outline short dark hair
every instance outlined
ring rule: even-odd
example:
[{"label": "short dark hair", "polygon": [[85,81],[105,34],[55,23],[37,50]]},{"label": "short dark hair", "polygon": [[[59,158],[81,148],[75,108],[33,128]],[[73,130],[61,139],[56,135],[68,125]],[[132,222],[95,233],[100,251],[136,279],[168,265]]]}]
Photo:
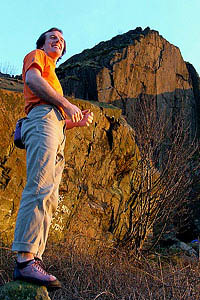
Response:
[{"label": "short dark hair", "polygon": [[[36,42],[36,49],[41,49],[45,43],[46,37],[46,33],[54,31],[57,31],[63,34],[62,30],[59,29],[55,27],[54,27],[50,29],[41,34],[37,41]],[[59,57],[57,61],[66,53],[66,43],[64,39],[64,46],[61,57]]]}]

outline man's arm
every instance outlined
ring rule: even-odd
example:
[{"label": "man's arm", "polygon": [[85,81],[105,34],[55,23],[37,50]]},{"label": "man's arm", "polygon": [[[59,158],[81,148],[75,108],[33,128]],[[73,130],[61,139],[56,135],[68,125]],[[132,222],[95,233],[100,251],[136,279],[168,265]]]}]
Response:
[{"label": "man's arm", "polygon": [[81,120],[82,120],[83,116],[81,110],[76,106],[70,103],[67,99],[56,92],[41,75],[41,72],[36,67],[32,67],[26,72],[25,81],[25,82],[35,95],[44,100],[52,104],[57,106],[61,106],[66,114],[72,121],[73,122],[77,122]]}]

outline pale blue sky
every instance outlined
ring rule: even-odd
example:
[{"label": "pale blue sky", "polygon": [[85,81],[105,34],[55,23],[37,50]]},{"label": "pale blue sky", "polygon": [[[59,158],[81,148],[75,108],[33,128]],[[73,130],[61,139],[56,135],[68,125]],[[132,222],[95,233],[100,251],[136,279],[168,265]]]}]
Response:
[{"label": "pale blue sky", "polygon": [[145,28],[148,26],[152,29],[156,30],[167,40],[179,48],[185,61],[192,63],[200,75],[200,64],[199,60],[200,46],[200,0],[97,0],[35,0],[31,1],[25,0],[8,0],[1,3],[1,16],[0,20],[1,30],[0,57],[0,67],[5,66],[11,66],[17,74],[21,74],[22,63],[24,57],[27,53],[35,48],[35,43],[40,34],[51,27],[57,27],[62,29],[67,43],[67,53],[60,62],[62,63],[73,55],[82,52],[84,49],[91,48],[100,42],[105,41],[117,35],[139,27]]}]

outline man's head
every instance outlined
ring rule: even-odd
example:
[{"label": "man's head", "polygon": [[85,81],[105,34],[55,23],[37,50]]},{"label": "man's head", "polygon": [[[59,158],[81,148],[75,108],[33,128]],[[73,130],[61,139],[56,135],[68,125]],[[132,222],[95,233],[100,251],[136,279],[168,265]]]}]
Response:
[{"label": "man's head", "polygon": [[52,28],[41,34],[41,35],[37,41],[36,43],[36,47],[37,49],[41,49],[45,51],[47,55],[48,55],[54,59],[56,61],[58,61],[66,52],[66,43],[63,37],[63,35],[62,30],[61,30],[57,28]]}]

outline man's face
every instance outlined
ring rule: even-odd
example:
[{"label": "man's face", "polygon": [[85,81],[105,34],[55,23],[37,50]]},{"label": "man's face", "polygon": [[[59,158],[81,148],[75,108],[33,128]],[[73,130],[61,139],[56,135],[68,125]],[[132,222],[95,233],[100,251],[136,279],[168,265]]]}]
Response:
[{"label": "man's face", "polygon": [[61,33],[58,31],[53,31],[51,32],[47,32],[46,35],[45,43],[42,48],[48,56],[49,56],[56,62],[57,60],[62,54],[64,47],[64,39],[62,33]]}]

